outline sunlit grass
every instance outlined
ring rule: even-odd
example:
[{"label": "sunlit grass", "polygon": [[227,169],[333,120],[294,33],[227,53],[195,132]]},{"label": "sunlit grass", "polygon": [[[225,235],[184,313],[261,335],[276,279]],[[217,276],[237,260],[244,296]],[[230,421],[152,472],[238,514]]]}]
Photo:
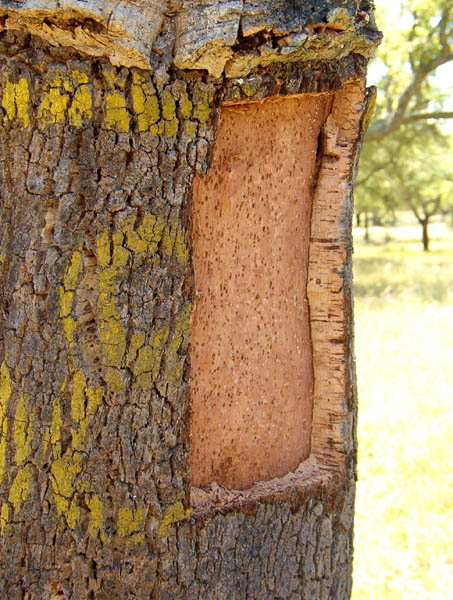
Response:
[{"label": "sunlit grass", "polygon": [[398,228],[380,232],[395,239],[387,244],[367,245],[357,240],[355,261],[356,295],[356,348],[360,407],[359,424],[359,476],[356,517],[355,560],[353,600],[445,600],[453,588],[453,420],[452,416],[453,378],[453,235],[446,225],[433,242],[433,253],[424,254],[418,241],[418,228],[412,227],[412,236],[408,236],[405,228],[405,242],[398,241]]}]

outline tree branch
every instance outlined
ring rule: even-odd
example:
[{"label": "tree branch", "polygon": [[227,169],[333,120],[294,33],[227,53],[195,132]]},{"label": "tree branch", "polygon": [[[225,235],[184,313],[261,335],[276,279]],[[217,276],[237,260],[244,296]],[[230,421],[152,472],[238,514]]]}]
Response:
[{"label": "tree branch", "polygon": [[436,111],[429,113],[419,113],[411,115],[407,117],[403,120],[402,124],[407,124],[413,122],[432,119],[440,120],[441,119],[448,119],[453,118],[453,111]]},{"label": "tree branch", "polygon": [[406,123],[430,118],[451,118],[451,113],[444,113],[434,112],[429,115],[445,114],[449,116],[421,116],[429,113],[422,113],[414,115],[408,115],[410,104],[414,97],[418,95],[424,83],[430,74],[434,72],[437,68],[453,60],[453,53],[448,42],[447,27],[449,20],[450,9],[445,8],[442,12],[440,20],[433,32],[438,29],[439,44],[440,48],[438,54],[426,63],[422,62],[416,65],[411,56],[411,64],[413,72],[412,80],[400,96],[396,109],[388,118],[376,121],[369,129],[365,137],[367,142],[380,140],[394,132]]}]

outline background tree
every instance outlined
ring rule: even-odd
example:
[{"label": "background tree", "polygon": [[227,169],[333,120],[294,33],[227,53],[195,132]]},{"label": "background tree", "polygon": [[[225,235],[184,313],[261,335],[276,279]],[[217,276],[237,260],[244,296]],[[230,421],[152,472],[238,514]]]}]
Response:
[{"label": "background tree", "polygon": [[[445,148],[448,143],[448,119],[453,118],[453,111],[448,109],[451,100],[452,78],[446,71],[453,65],[451,2],[436,0],[421,2],[417,0],[404,0],[398,9],[393,3],[383,2],[378,4],[378,18],[387,34],[373,67],[378,87],[375,117],[366,136],[360,166],[356,198],[356,213],[358,221],[365,226],[365,238],[369,239],[368,224],[380,215],[391,221],[395,219],[395,211],[410,208],[426,232],[434,210],[438,215],[448,203],[448,191],[443,189],[440,200],[433,201],[433,193],[436,199],[439,182],[449,177],[447,167],[434,166],[448,162]],[[402,193],[402,187],[407,188],[411,180],[414,184],[412,193]],[[437,156],[433,164],[433,153]]]},{"label": "background tree", "polygon": [[451,162],[447,157],[451,154],[452,136],[443,134],[427,123],[420,134],[420,127],[414,128],[403,127],[377,144],[366,144],[363,155],[363,167],[359,179],[358,205],[361,209],[372,214],[383,213],[390,221],[396,210],[410,210],[421,227],[421,239],[424,251],[428,251],[430,243],[429,226],[435,216],[449,214],[453,203],[453,170]]}]

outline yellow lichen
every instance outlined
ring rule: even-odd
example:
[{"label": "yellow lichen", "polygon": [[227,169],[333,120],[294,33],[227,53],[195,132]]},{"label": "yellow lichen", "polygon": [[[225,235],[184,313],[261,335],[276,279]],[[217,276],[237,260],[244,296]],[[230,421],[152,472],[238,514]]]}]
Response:
[{"label": "yellow lichen", "polygon": [[141,347],[133,367],[133,371],[138,383],[144,390],[149,389],[151,385],[158,377],[163,351],[169,335],[169,329],[166,324],[157,330],[152,339],[149,345]]},{"label": "yellow lichen", "polygon": [[24,502],[26,502],[30,492],[31,480],[31,469],[30,464],[18,470],[16,475],[10,488],[8,499],[14,508],[15,514],[17,514]]},{"label": "yellow lichen", "polygon": [[135,511],[128,507],[120,507],[118,511],[117,524],[117,535],[124,538],[128,538],[129,543],[143,543],[145,538],[143,530],[144,530],[146,513],[144,509],[140,508]]},{"label": "yellow lichen", "polygon": [[105,367],[104,374],[104,379],[107,386],[110,391],[115,392],[120,392],[124,390],[125,383],[122,375],[121,370],[113,367]]},{"label": "yellow lichen", "polygon": [[163,217],[147,214],[144,217],[142,222],[137,231],[141,238],[147,242],[148,246],[147,250],[148,254],[153,254],[156,252],[164,230],[166,225],[166,221]]},{"label": "yellow lichen", "polygon": [[198,87],[194,91],[194,96],[193,100],[194,106],[193,113],[193,118],[203,124],[207,122],[210,118],[211,114],[212,93],[210,90],[206,90]]},{"label": "yellow lichen", "polygon": [[172,137],[176,136],[178,132],[179,126],[178,120],[175,117],[173,120],[164,122],[164,135],[168,137]]},{"label": "yellow lichen", "polygon": [[97,239],[97,255],[98,263],[101,269],[104,269],[108,267],[110,263],[111,257],[110,238],[108,232],[102,232]]},{"label": "yellow lichen", "polygon": [[68,450],[63,457],[54,460],[51,466],[52,485],[54,500],[58,515],[64,515],[68,522],[68,516],[72,526],[75,526],[74,521],[77,512],[76,508],[72,506],[71,499],[75,493],[74,484],[74,480],[81,471],[81,461],[79,453]]},{"label": "yellow lichen", "polygon": [[97,254],[99,269],[98,312],[99,317],[98,332],[103,352],[104,379],[111,391],[117,392],[124,389],[124,377],[121,371],[126,365],[135,362],[133,371],[143,389],[148,389],[157,376],[160,366],[162,348],[168,337],[168,329],[158,332],[149,345],[145,346],[145,338],[132,338],[129,345],[129,351],[126,358],[127,342],[127,332],[116,305],[117,288],[131,259],[154,256],[160,246],[163,255],[171,257],[182,264],[188,263],[188,251],[184,231],[174,218],[168,225],[166,217],[147,214],[135,229],[135,217],[130,218],[121,226],[120,230],[113,233],[102,232],[97,239]]},{"label": "yellow lichen", "polygon": [[185,91],[181,91],[179,99],[179,106],[180,114],[183,119],[188,119],[192,113],[193,105],[189,98],[189,97]]},{"label": "yellow lichen", "polygon": [[81,252],[77,250],[72,255],[68,266],[65,272],[63,280],[63,285],[59,290],[59,300],[60,316],[63,320],[63,329],[68,346],[72,346],[74,338],[74,334],[77,326],[75,320],[70,315],[72,311],[76,286],[83,267]]},{"label": "yellow lichen", "polygon": [[33,429],[31,414],[28,409],[26,396],[23,393],[19,398],[16,409],[14,425],[13,438],[16,450],[15,453],[15,461],[18,466],[22,465],[27,460],[31,453],[31,448]]},{"label": "yellow lichen", "polygon": [[54,459],[61,458],[61,431],[62,423],[61,408],[60,403],[58,399],[56,399],[53,404],[52,413],[52,417],[50,429],[50,441],[52,448],[53,455]]},{"label": "yellow lichen", "polygon": [[3,502],[0,512],[0,535],[4,535],[6,531],[8,523],[9,523],[9,505],[5,502],[4,504]]},{"label": "yellow lichen", "polygon": [[163,119],[170,121],[174,119],[176,115],[176,103],[174,98],[172,94],[169,90],[164,90],[162,94],[162,115]]},{"label": "yellow lichen", "polygon": [[167,509],[161,522],[158,529],[158,535],[163,538],[168,536],[170,532],[170,528],[175,524],[181,521],[188,519],[192,516],[192,508],[185,509],[183,504],[181,501],[177,501]]},{"label": "yellow lichen", "polygon": [[151,126],[159,120],[160,115],[159,103],[153,85],[140,74],[134,71],[133,76],[131,92],[132,104],[134,112],[137,116],[137,128],[139,132],[144,132],[149,130]]},{"label": "yellow lichen", "polygon": [[185,265],[188,261],[189,255],[184,232],[176,221],[172,220],[168,226],[164,229],[161,243],[162,251],[165,256],[171,257],[173,256],[180,264]]},{"label": "yellow lichen", "polygon": [[2,483],[5,473],[7,446],[8,422],[7,418],[8,404],[12,394],[12,385],[8,367],[4,361],[0,368],[0,484]]},{"label": "yellow lichen", "polygon": [[88,533],[91,538],[95,539],[100,531],[101,531],[103,522],[103,505],[101,500],[98,495],[94,495],[86,501],[90,513],[89,516]]},{"label": "yellow lichen", "polygon": [[45,427],[44,432],[42,438],[40,453],[40,461],[43,462],[46,460],[47,452],[49,448],[50,440],[50,427]]},{"label": "yellow lichen", "polygon": [[4,89],[2,101],[2,107],[5,109],[6,117],[9,121],[16,119],[22,122],[23,126],[27,128],[30,124],[29,113],[29,104],[30,100],[29,85],[27,79],[21,77],[17,83],[7,82]]},{"label": "yellow lichen", "polygon": [[190,325],[190,321],[192,308],[192,304],[186,304],[183,308],[178,316],[174,327],[174,331],[167,349],[165,357],[166,359],[165,363],[164,380],[167,385],[176,388],[180,385],[182,379],[184,362],[182,358],[179,354],[179,350],[187,341]]},{"label": "yellow lichen", "polygon": [[86,379],[83,373],[79,371],[75,373],[73,380],[73,389],[71,399],[71,414],[74,424],[72,431],[72,449],[80,451],[84,450],[84,445],[90,420],[102,402],[102,388],[92,388],[86,386]]},{"label": "yellow lichen", "polygon": [[89,80],[87,74],[80,71],[71,71],[71,77],[77,86],[73,95],[71,104],[68,109],[68,113],[69,121],[72,126],[80,128],[84,122],[88,122],[93,118],[91,90],[88,84]]},{"label": "yellow lichen", "polygon": [[[88,491],[83,482],[75,487],[75,480],[82,470],[81,460],[90,421],[102,401],[102,389],[86,386],[86,377],[80,370],[73,375],[71,401],[71,416],[73,421],[71,446],[61,456],[61,431],[62,423],[60,403],[57,399],[53,404],[52,419],[50,430],[50,440],[52,445],[54,460],[51,467],[53,495],[57,513],[65,517],[68,525],[71,529],[75,528],[80,519],[81,512],[74,496],[76,491]],[[63,392],[65,388],[65,383],[62,387]]]},{"label": "yellow lichen", "polygon": [[73,388],[71,399],[71,415],[73,420],[78,423],[81,421],[85,413],[85,395],[86,379],[84,375],[81,371],[77,371],[74,376],[72,384]]},{"label": "yellow lichen", "polygon": [[164,135],[168,137],[173,137],[177,134],[179,126],[178,119],[176,113],[176,102],[170,90],[164,90],[162,94],[162,113],[163,121],[159,124],[160,126],[156,133],[159,135]]},{"label": "yellow lichen", "polygon": [[129,346],[127,360],[127,364],[130,365],[136,360],[139,349],[144,345],[145,341],[145,334],[141,332],[132,335]]},{"label": "yellow lichen", "polygon": [[198,127],[196,123],[197,122],[190,121],[186,121],[185,124],[185,131],[187,135],[190,139],[192,139],[196,137]]},{"label": "yellow lichen", "polygon": [[63,319],[63,328],[65,337],[67,342],[69,346],[72,346],[74,339],[74,334],[76,330],[77,327],[75,322],[73,318],[69,317]]},{"label": "yellow lichen", "polygon": [[66,118],[66,112],[69,101],[69,97],[63,86],[60,78],[56,78],[50,85],[47,91],[43,94],[40,105],[38,108],[38,119],[43,127],[64,122]]},{"label": "yellow lichen", "polygon": [[81,515],[80,509],[75,500],[73,499],[70,504],[66,516],[66,520],[69,528],[73,530],[76,526],[80,518],[80,513]]},{"label": "yellow lichen", "polygon": [[65,122],[67,117],[72,126],[79,128],[93,117],[91,92],[89,84],[89,78],[87,74],[81,71],[73,70],[67,75],[57,75],[47,86],[38,109],[38,118],[42,126],[46,127],[50,125]]},{"label": "yellow lichen", "polygon": [[59,300],[60,314],[59,312],[61,318],[66,318],[71,314],[73,305],[74,296],[74,292],[70,291],[65,291],[64,288],[59,288]]},{"label": "yellow lichen", "polygon": [[115,130],[122,133],[126,133],[129,131],[130,123],[130,116],[128,111],[125,97],[119,91],[115,91],[106,95],[105,104],[105,118],[104,123],[106,128],[109,129]]},{"label": "yellow lichen", "polygon": [[63,282],[65,290],[75,290],[80,275],[82,270],[82,256],[80,251],[77,250],[72,253],[71,257],[70,262],[65,272]]},{"label": "yellow lichen", "polygon": [[[98,329],[99,337],[103,350],[103,359],[104,367],[117,369],[121,368],[126,349],[126,330],[120,319],[120,316],[116,307],[116,289],[130,256],[129,251],[123,247],[124,237],[124,232],[116,232],[111,237],[105,232],[98,237],[97,246],[98,263],[100,268],[99,279],[98,306],[99,322]],[[108,379],[109,388],[113,391],[120,391],[124,386],[120,372],[109,372]]]}]

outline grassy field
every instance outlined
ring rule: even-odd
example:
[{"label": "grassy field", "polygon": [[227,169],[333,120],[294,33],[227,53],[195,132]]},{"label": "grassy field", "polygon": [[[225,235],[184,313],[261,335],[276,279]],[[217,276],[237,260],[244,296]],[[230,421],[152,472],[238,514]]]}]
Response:
[{"label": "grassy field", "polygon": [[359,394],[359,479],[357,501],[353,600],[445,600],[451,596],[453,588],[453,239],[453,231],[440,222],[433,227],[432,253],[421,252],[418,227],[410,224],[393,228],[376,228],[371,232],[374,243],[363,244],[363,230],[355,231],[356,347]]}]

